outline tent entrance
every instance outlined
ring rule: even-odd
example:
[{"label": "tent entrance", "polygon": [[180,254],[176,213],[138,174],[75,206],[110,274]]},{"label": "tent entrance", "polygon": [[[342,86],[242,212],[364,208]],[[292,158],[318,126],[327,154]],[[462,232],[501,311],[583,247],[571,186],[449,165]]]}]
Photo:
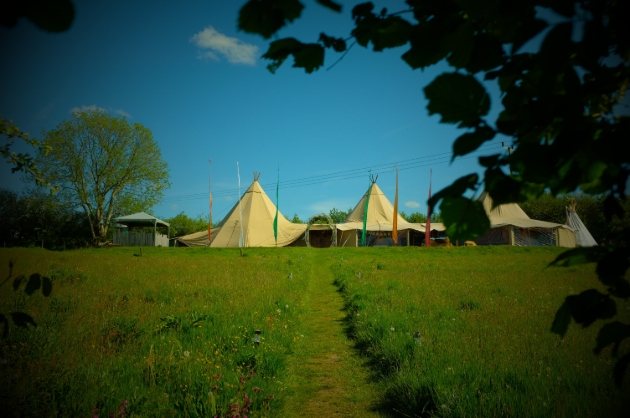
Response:
[{"label": "tent entrance", "polygon": [[308,231],[309,235],[309,243],[311,247],[318,248],[327,248],[332,246],[333,238],[333,231],[330,229],[316,230],[318,229],[311,229]]}]

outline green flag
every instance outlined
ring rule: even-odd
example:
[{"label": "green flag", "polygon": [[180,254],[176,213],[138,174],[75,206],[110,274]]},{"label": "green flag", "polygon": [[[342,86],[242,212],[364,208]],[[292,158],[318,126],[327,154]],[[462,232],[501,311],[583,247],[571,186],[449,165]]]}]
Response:
[{"label": "green flag", "polygon": [[366,245],[366,230],[368,214],[368,208],[371,191],[372,184],[371,184],[368,189],[366,196],[366,199],[364,212],[363,227],[361,241],[361,245],[364,246]]},{"label": "green flag", "polygon": [[279,194],[279,168],[278,170],[278,178],[276,192],[276,212],[273,224],[274,233],[274,237],[277,245],[278,227],[278,218],[279,208],[278,210],[279,200],[278,198]]}]

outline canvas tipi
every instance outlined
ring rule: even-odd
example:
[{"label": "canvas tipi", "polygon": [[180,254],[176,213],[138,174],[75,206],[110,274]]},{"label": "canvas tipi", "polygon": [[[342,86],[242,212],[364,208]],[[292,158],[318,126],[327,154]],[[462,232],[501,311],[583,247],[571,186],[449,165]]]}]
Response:
[{"label": "canvas tipi", "polygon": [[[279,211],[278,216],[278,237],[275,241],[273,224],[276,213],[276,207],[266,194],[258,182],[259,174],[255,173],[254,181],[243,195],[217,227],[211,230],[212,241],[208,243],[207,230],[179,238],[179,241],[186,245],[200,245],[214,247],[237,247],[241,246],[248,247],[279,247],[288,245],[299,239],[305,232],[307,225],[303,224],[295,224],[286,219]],[[243,238],[241,242],[241,230]]]},{"label": "canvas tipi", "polygon": [[574,230],[575,236],[575,241],[577,246],[584,247],[590,247],[598,245],[588,230],[579,217],[576,211],[576,205],[574,200],[569,206],[565,207],[567,219],[566,224],[569,227]]}]

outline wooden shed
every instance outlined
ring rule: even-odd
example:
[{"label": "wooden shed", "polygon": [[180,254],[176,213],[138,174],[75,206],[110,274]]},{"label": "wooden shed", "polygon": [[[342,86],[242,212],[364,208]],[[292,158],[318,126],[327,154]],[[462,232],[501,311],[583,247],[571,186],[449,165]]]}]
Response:
[{"label": "wooden shed", "polygon": [[[120,226],[115,229],[113,239],[114,245],[131,246],[156,246],[169,247],[169,241],[170,225],[159,219],[143,212],[112,219]],[[158,231],[158,227],[162,230],[166,227],[166,236]]]}]

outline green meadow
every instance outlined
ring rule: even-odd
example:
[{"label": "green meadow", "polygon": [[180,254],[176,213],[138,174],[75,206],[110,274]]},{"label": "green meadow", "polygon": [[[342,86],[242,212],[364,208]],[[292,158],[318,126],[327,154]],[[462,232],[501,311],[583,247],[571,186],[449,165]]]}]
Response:
[{"label": "green meadow", "polygon": [[[113,248],[54,252],[37,249],[0,249],[0,313],[27,312],[37,324],[24,328],[11,325],[8,335],[0,341],[0,403],[7,416],[118,417],[180,416],[201,417],[381,416],[440,417],[494,416],[625,416],[630,405],[630,377],[626,375],[622,388],[615,388],[611,374],[615,361],[610,347],[597,356],[592,352],[601,322],[583,330],[573,323],[564,338],[548,332],[555,312],[566,296],[592,287],[601,288],[592,265],[567,268],[546,268],[562,249],[493,247],[411,248],[245,249],[242,257],[239,249],[142,248]],[[34,273],[51,279],[53,287],[48,297],[39,290],[27,295],[24,285]],[[630,301],[618,301],[618,320],[630,322]],[[626,340],[619,352],[628,352],[630,345]],[[257,344],[255,330],[262,330]]]}]

